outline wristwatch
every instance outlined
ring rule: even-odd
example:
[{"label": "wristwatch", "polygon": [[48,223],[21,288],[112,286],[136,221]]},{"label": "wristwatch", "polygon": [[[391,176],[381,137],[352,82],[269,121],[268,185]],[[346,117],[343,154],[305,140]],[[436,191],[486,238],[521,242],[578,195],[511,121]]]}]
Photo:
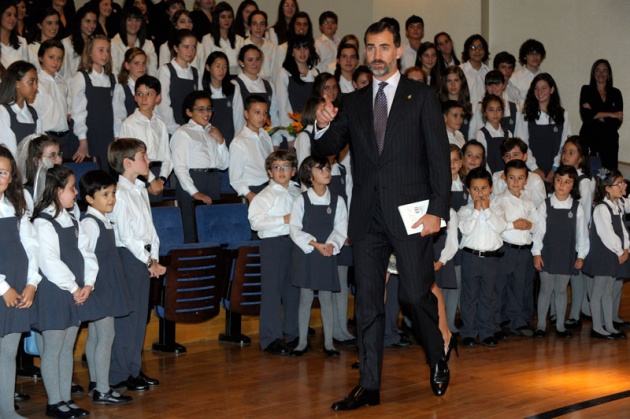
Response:
[{"label": "wristwatch", "polygon": [[152,267],[153,262],[154,261],[150,258],[148,262],[146,262],[146,266],[148,270],[149,269]]}]

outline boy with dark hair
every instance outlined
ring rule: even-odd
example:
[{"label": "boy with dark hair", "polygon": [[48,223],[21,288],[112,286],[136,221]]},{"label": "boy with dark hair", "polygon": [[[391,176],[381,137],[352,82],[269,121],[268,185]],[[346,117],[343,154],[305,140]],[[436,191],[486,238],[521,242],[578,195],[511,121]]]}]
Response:
[{"label": "boy with dark hair", "polygon": [[424,22],[422,18],[416,15],[412,15],[406,20],[405,25],[407,42],[403,42],[403,54],[400,60],[401,62],[400,69],[402,73],[408,68],[414,66],[416,62],[417,52],[424,36]]},{"label": "boy with dark hair", "polygon": [[337,14],[331,11],[324,11],[319,17],[319,27],[322,34],[320,37],[315,40],[315,47],[320,60],[316,67],[322,72],[327,71],[327,67],[336,60],[337,50],[340,40],[336,35],[338,24],[338,18]]},{"label": "boy with dark hair", "polygon": [[504,78],[504,89],[507,94],[510,101],[517,103],[519,94],[518,90],[512,85],[509,82],[513,74],[515,68],[516,60],[514,56],[506,51],[503,51],[495,55],[493,62],[493,69],[499,71],[503,74]]},{"label": "boy with dark hair", "polygon": [[546,51],[544,46],[541,42],[534,39],[528,39],[520,46],[518,60],[522,67],[514,72],[510,80],[511,84],[518,89],[519,93],[518,102],[524,103],[529,88],[534,77],[542,72],[540,67],[546,56]]}]

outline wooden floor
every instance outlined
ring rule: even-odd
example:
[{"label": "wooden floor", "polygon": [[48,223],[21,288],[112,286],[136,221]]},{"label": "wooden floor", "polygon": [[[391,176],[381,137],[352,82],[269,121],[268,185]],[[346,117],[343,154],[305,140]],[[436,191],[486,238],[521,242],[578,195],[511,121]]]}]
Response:
[{"label": "wooden floor", "polygon": [[[544,339],[512,337],[495,348],[460,349],[460,358],[451,358],[451,385],[443,398],[434,397],[429,386],[429,371],[420,348],[416,344],[410,349],[385,349],[381,405],[345,413],[336,413],[330,410],[331,403],[341,398],[358,382],[358,372],[350,369],[350,364],[357,359],[354,350],[343,350],[340,359],[326,359],[322,352],[321,328],[311,341],[312,351],[301,358],[278,357],[265,354],[260,349],[255,335],[252,347],[223,346],[215,340],[188,344],[189,353],[178,357],[144,351],[144,369],[147,374],[161,379],[161,385],[143,393],[127,393],[135,398],[131,404],[118,407],[93,406],[88,396],[75,396],[76,403],[92,412],[92,418],[167,418],[254,417],[293,418],[351,417],[442,418],[523,418],[570,405],[630,390],[630,341],[596,341],[589,337],[590,325],[588,321],[573,339],[561,339],[552,334]],[[30,418],[44,418],[46,399],[42,382],[19,378],[17,390],[31,394],[31,400],[20,404],[20,413]],[[564,415],[568,418],[613,418],[630,417],[630,397]],[[86,388],[89,380],[86,365],[76,362],[74,378]],[[621,316],[630,320],[630,286],[626,284]]]}]

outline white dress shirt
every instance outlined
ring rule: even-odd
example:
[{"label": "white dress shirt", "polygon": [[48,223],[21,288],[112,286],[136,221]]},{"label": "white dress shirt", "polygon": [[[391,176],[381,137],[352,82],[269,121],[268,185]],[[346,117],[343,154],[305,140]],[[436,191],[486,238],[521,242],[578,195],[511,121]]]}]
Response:
[{"label": "white dress shirt", "polygon": [[131,47],[141,48],[145,53],[147,57],[146,70],[148,75],[156,76],[158,60],[155,47],[152,41],[147,39],[141,47],[139,38],[136,38],[134,45],[130,46],[125,45],[122,40],[120,34],[116,34],[111,40],[111,49],[112,73],[116,75],[119,73],[124,61],[126,51]]},{"label": "white dress shirt", "polygon": [[630,200],[625,199],[621,200],[612,201],[605,197],[603,205],[597,205],[593,211],[593,222],[597,228],[597,233],[605,247],[618,256],[622,255],[624,251],[630,249],[630,242],[627,229],[625,228],[622,229],[623,239],[623,244],[620,237],[614,231],[610,211],[603,206],[605,205],[612,209],[613,216],[619,217],[623,226],[625,226],[624,217],[626,213],[630,212]]},{"label": "white dress shirt", "polygon": [[485,77],[489,70],[488,66],[482,63],[480,69],[476,70],[468,61],[459,65],[466,77],[470,94],[470,102],[474,106],[482,100],[485,93]]},{"label": "white dress shirt", "polygon": [[[179,126],[175,120],[172,106],[171,105],[170,91],[171,73],[166,63],[159,68],[157,77],[161,84],[161,93],[162,99],[156,109],[159,117],[167,126],[169,134],[173,134]],[[194,80],[193,70],[190,65],[183,69],[174,58],[171,62],[170,62],[175,70],[178,78],[188,80]],[[202,72],[198,72],[198,89],[201,90],[202,76]]]},{"label": "white dress shirt", "polygon": [[70,36],[63,39],[62,42],[65,52],[63,65],[61,71],[60,70],[62,77],[66,80],[71,80],[75,75],[78,71],[78,69],[81,59],[81,54],[76,54]]},{"label": "white dress shirt", "polygon": [[[543,201],[547,198],[547,194],[544,182],[540,176],[532,171],[528,173],[527,181],[522,192],[522,195],[532,201],[535,207],[538,208]],[[508,189],[506,181],[501,177],[504,173],[504,171],[498,171],[493,174],[493,188],[492,195],[497,197],[504,193]]]},{"label": "white dress shirt", "polygon": [[[35,230],[29,219],[29,214],[25,214],[19,220],[19,231],[20,241],[28,259],[27,285],[33,285],[36,289],[41,279],[38,271],[39,269],[38,259],[39,251],[39,247],[38,238]],[[13,206],[9,201],[4,194],[0,198],[0,218],[15,217],[15,210]],[[0,271],[0,296],[5,294],[11,287],[6,280],[6,275]],[[16,289],[16,293],[20,293],[24,290]]]},{"label": "white dress shirt", "polygon": [[[49,281],[57,286],[62,290],[73,293],[79,289],[75,276],[65,263],[61,259],[61,252],[59,244],[59,237],[52,223],[42,218],[36,218],[33,223],[39,240],[39,268]],[[78,247],[84,259],[84,286],[94,286],[96,281],[98,270],[98,262],[94,253],[88,249],[88,238],[83,230],[80,223],[78,223]],[[64,208],[55,219],[63,228],[68,228],[73,227],[73,222],[71,216]],[[51,206],[43,211],[51,216],[55,216],[55,208]]]},{"label": "white dress shirt", "polygon": [[[74,132],[79,140],[87,139],[89,127],[86,125],[88,100],[86,96],[86,85],[83,73],[77,72],[72,79],[70,88],[72,98],[71,113],[74,124]],[[111,87],[110,78],[103,70],[100,74],[96,70],[92,70],[88,75],[94,87]],[[115,105],[112,94],[112,108]]]},{"label": "white dress shirt", "polygon": [[538,70],[534,73],[532,72],[524,66],[520,66],[522,67],[514,71],[508,83],[518,90],[518,103],[524,103],[526,98],[527,93],[535,76],[543,72],[539,66]]},{"label": "white dress shirt", "polygon": [[[522,118],[516,136],[524,141],[528,146],[528,155],[527,166],[532,171],[537,169],[536,159],[529,145],[529,134],[528,121],[525,120],[525,116],[524,112],[521,116]],[[565,109],[564,116],[564,122],[562,127],[561,142],[559,147],[556,151],[556,155],[553,161],[553,167],[560,167],[561,154],[564,144],[569,136],[571,136],[571,130],[567,111]],[[538,125],[548,125],[553,123],[553,121],[547,113],[541,111],[539,116],[535,123]]]},{"label": "white dress shirt", "polygon": [[[354,91],[355,91],[354,85],[352,84],[352,80],[348,80],[342,75],[340,75],[339,84],[340,92],[345,94],[346,93],[350,93]],[[330,73],[333,74],[335,73]]]},{"label": "white dress shirt", "polygon": [[468,248],[480,251],[495,251],[502,247],[503,243],[501,236],[507,225],[505,217],[505,213],[502,206],[497,204],[495,200],[491,198],[489,208],[478,210],[474,208],[474,202],[472,201],[458,211],[459,227],[463,235],[460,244],[460,248]]},{"label": "white dress shirt", "polygon": [[259,238],[268,238],[289,235],[290,229],[289,224],[284,222],[284,216],[291,213],[294,201],[299,196],[301,192],[297,183],[291,181],[287,188],[271,180],[269,185],[256,195],[250,204],[248,210],[248,217],[252,230],[257,231]]},{"label": "white dress shirt", "polygon": [[249,186],[255,186],[260,185],[268,181],[268,175],[265,168],[265,159],[273,150],[271,139],[265,130],[261,128],[257,134],[246,126],[236,135],[230,145],[229,177],[232,188],[241,196],[246,196],[250,191]]},{"label": "white dress shirt", "polygon": [[[590,248],[587,225],[586,225],[584,212],[580,204],[577,208],[576,225],[576,246],[577,258],[584,259],[588,253]],[[543,241],[547,228],[547,212],[546,203],[544,200],[538,208],[539,220],[539,225],[534,233],[533,240],[532,255],[537,256],[541,255],[543,247]],[[550,203],[552,207],[559,209],[570,209],[573,203],[573,199],[570,195],[565,201],[559,201],[553,193],[550,197]]]},{"label": "white dress shirt", "polygon": [[[592,208],[594,191],[595,191],[596,183],[593,178],[584,178],[579,182],[580,200],[580,204],[582,205],[585,215],[586,222],[587,226],[591,225]],[[578,174],[578,177],[583,174],[582,170],[578,168],[577,170]]]},{"label": "white dress shirt", "polygon": [[465,186],[459,176],[454,180],[452,180],[451,187],[451,191],[454,192],[460,192],[465,190]]},{"label": "white dress shirt", "polygon": [[[294,243],[306,254],[310,254],[315,248],[308,243],[318,240],[313,235],[303,230],[304,204],[304,198],[300,194],[295,200],[292,208],[290,220],[290,236]],[[339,254],[347,238],[348,214],[343,198],[339,196],[337,202],[333,229],[327,238],[325,243],[333,245],[333,255]],[[309,188],[307,193],[312,205],[330,205],[330,192],[328,188],[322,196],[317,195],[313,189]]]},{"label": "white dress shirt", "polygon": [[458,130],[454,131],[456,132],[451,132],[451,130],[447,128],[447,134],[449,142],[449,144],[453,144],[458,146],[461,150],[463,148],[466,142],[466,141],[463,134]]},{"label": "white dress shirt", "polygon": [[[232,82],[235,86],[234,95],[232,104],[233,110],[234,132],[236,133],[241,131],[247,124],[244,115],[244,104],[242,98],[242,94],[240,90],[240,86],[234,79]],[[250,93],[260,93],[266,100],[267,94],[263,80],[260,76],[255,80],[251,79],[243,73],[242,73],[237,76],[245,85],[245,86]],[[275,127],[280,125],[278,96],[272,83],[270,83],[272,91],[272,97],[270,106],[268,111],[268,115],[271,122],[271,126]]]},{"label": "white dress shirt", "polygon": [[20,60],[29,62],[29,56],[27,42],[23,37],[19,36],[18,37],[19,46],[16,50],[12,45],[6,45],[0,41],[0,61],[6,70],[9,66],[13,63]]},{"label": "white dress shirt", "polygon": [[407,69],[416,65],[417,55],[417,51],[412,48],[407,40],[402,42],[402,46],[403,52],[401,58],[401,67],[400,69],[402,73],[407,70]]},{"label": "white dress shirt", "polygon": [[41,69],[41,66],[39,62],[38,52],[41,45],[41,43],[39,42],[35,42],[27,45],[28,57],[28,62],[29,62],[34,65],[38,72],[38,74]]},{"label": "white dress shirt", "polygon": [[[153,111],[151,119],[148,118],[138,109],[123,122],[120,132],[120,138],[135,138],[143,141],[147,148],[146,153],[148,158],[152,161],[159,161],[163,163],[160,170],[160,177],[168,178],[173,167],[169,145],[169,135],[165,124],[163,123]],[[155,175],[150,171],[149,181],[155,180]]]},{"label": "white dress shirt", "polygon": [[[276,48],[271,41],[265,39],[261,48],[258,48],[263,52],[262,60],[262,64],[261,69],[258,75],[263,78],[268,79],[273,85],[277,71],[277,66],[275,60],[275,52]],[[243,46],[253,44],[251,38],[246,38],[243,42]]]},{"label": "white dress shirt", "polygon": [[[17,158],[17,144],[22,141],[22,138],[17,138],[11,127],[11,122],[9,112],[3,105],[0,105],[0,133],[3,133],[0,137],[0,144],[4,144],[12,153],[15,158]],[[16,103],[9,106],[16,114],[16,118],[18,122],[32,124],[34,121],[30,111],[26,105],[26,101],[24,101],[21,109]],[[40,134],[42,133],[41,118],[38,118],[35,129],[35,133]]]},{"label": "white dress shirt", "polygon": [[340,41],[340,39],[336,37],[332,40],[325,35],[323,34],[315,40],[315,48],[320,60],[316,67],[322,72],[327,71],[327,67],[330,63],[335,62],[337,53],[337,49]]},{"label": "white dress shirt", "polygon": [[[153,223],[148,195],[145,183],[137,179],[133,183],[120,174],[117,185],[116,204],[110,218],[114,226],[117,247],[126,247],[141,263],[147,263],[149,257],[159,261],[159,239]],[[151,252],[146,251],[145,246],[151,244]]]},{"label": "white dress shirt", "polygon": [[206,34],[202,39],[203,48],[206,55],[204,58],[204,62],[211,53],[215,51],[221,51],[225,53],[228,59],[229,70],[231,75],[236,75],[240,74],[241,70],[240,66],[238,64],[238,54],[243,45],[243,38],[239,35],[235,35],[235,42],[233,48],[228,40],[221,38],[219,42],[219,46],[215,45],[214,40],[211,34]]},{"label": "white dress shirt", "polygon": [[210,125],[203,127],[191,119],[188,123],[177,129],[173,135],[171,141],[171,151],[173,162],[174,171],[181,186],[191,196],[198,192],[189,173],[189,169],[193,168],[198,169],[211,169],[216,168],[222,170],[227,169],[230,162],[230,154],[226,143],[219,144],[215,138],[208,132]]},{"label": "white dress shirt", "polygon": [[58,132],[63,132],[68,130],[68,108],[68,85],[61,75],[57,72],[53,77],[44,70],[40,70],[38,74],[38,92],[32,105],[36,110],[41,121],[42,129],[43,132],[51,131]]},{"label": "white dress shirt", "polygon": [[450,218],[446,226],[446,239],[445,246],[442,250],[439,257],[438,261],[444,265],[454,257],[457,252],[458,248],[458,219],[457,212],[452,208],[449,209]]},{"label": "white dress shirt", "polygon": [[[515,245],[527,245],[532,244],[533,234],[536,230],[538,223],[538,213],[534,203],[522,192],[520,198],[512,194],[509,190],[505,190],[504,192],[497,196],[495,202],[503,207],[507,223],[507,227],[502,233],[502,239],[506,242]],[[531,222],[532,226],[530,230],[519,230],[514,227],[514,221],[519,219],[525,219]]]}]

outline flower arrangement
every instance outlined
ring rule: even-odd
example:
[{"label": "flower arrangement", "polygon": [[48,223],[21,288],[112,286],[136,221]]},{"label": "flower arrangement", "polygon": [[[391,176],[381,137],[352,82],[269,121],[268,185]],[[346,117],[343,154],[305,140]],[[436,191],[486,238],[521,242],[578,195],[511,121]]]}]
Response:
[{"label": "flower arrangement", "polygon": [[277,131],[282,130],[286,131],[289,134],[294,137],[298,135],[304,128],[304,127],[301,121],[302,117],[300,112],[295,112],[293,113],[288,113],[288,115],[291,120],[291,124],[285,127],[281,126],[272,127],[268,117],[267,121],[265,125],[265,129],[270,136],[276,133]]}]

